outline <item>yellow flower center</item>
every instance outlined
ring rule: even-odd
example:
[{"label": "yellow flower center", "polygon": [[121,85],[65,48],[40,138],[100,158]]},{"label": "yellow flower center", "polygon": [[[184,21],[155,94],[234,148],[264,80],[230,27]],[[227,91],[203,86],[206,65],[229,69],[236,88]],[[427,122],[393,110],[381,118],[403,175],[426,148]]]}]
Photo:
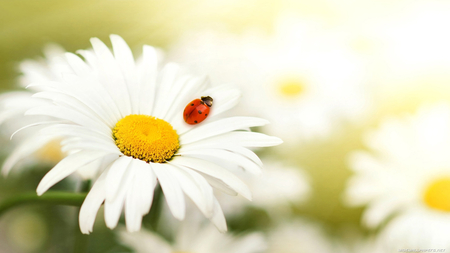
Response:
[{"label": "yellow flower center", "polygon": [[148,162],[163,163],[171,158],[179,148],[178,135],[171,125],[165,121],[151,116],[143,115],[128,115],[119,121],[113,129],[113,136],[117,146],[123,154],[138,159]]},{"label": "yellow flower center", "polygon": [[291,98],[299,96],[305,90],[304,83],[300,80],[296,78],[289,78],[291,79],[286,79],[279,82],[278,89],[279,93],[284,96],[287,97]]},{"label": "yellow flower center", "polygon": [[435,181],[427,187],[424,196],[424,201],[429,207],[440,210],[450,212],[450,178],[442,178]]},{"label": "yellow flower center", "polygon": [[35,156],[39,159],[44,162],[55,163],[57,163],[62,160],[65,156],[61,150],[60,139],[56,139],[58,140],[53,140],[49,142],[35,153]]}]

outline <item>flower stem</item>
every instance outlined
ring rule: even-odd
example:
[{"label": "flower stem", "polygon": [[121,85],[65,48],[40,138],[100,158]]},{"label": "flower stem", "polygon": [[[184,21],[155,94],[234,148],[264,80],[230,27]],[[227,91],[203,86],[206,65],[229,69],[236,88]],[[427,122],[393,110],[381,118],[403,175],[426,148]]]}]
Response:
[{"label": "flower stem", "polygon": [[26,193],[20,194],[9,198],[0,203],[0,216],[5,212],[14,207],[24,204],[32,203],[47,204],[59,205],[80,206],[83,202],[87,194],[88,193],[73,193],[65,192],[53,191],[45,193],[41,196],[37,196],[36,192]]},{"label": "flower stem", "polygon": [[[89,236],[81,233],[80,229],[78,225],[78,221],[80,208],[77,208],[76,217],[75,216],[74,237],[74,253],[83,253],[87,252],[88,248],[88,242]],[[85,181],[80,181],[79,189],[76,191],[83,192],[88,192],[91,186],[91,182],[92,181],[89,180]]]},{"label": "flower stem", "polygon": [[153,203],[152,202],[152,207],[149,214],[147,215],[149,216],[144,218],[148,219],[151,230],[157,232],[160,218],[163,206],[163,194],[161,189],[158,185],[155,189]]}]

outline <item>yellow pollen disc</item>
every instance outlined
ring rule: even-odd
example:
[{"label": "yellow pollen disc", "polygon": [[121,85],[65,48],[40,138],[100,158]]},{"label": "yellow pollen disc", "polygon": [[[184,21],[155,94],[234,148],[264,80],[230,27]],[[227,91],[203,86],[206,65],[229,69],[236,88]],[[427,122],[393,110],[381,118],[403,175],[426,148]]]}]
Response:
[{"label": "yellow pollen disc", "polygon": [[286,97],[295,97],[299,95],[303,92],[305,88],[303,82],[300,80],[293,78],[291,79],[286,79],[280,82],[278,86],[278,90],[281,94],[282,95]]},{"label": "yellow pollen disc", "polygon": [[40,160],[45,162],[56,163],[62,160],[65,156],[61,150],[60,139],[56,139],[58,140],[53,140],[49,142],[36,152],[35,155]]},{"label": "yellow pollen disc", "polygon": [[113,136],[117,146],[123,154],[138,159],[148,162],[163,163],[171,158],[179,148],[178,135],[171,125],[165,121],[151,116],[143,115],[128,115],[119,121],[113,129]]},{"label": "yellow pollen disc", "polygon": [[440,210],[450,212],[450,178],[442,178],[435,181],[427,187],[424,196],[424,201],[429,207]]}]

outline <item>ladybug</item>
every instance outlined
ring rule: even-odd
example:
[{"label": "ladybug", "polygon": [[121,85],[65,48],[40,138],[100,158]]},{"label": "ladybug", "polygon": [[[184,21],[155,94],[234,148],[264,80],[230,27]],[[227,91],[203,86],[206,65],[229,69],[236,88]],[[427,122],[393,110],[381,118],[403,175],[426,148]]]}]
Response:
[{"label": "ladybug", "polygon": [[205,120],[208,115],[210,111],[210,106],[211,108],[213,100],[211,97],[207,96],[202,96],[201,99],[196,99],[192,101],[185,107],[183,115],[184,117],[185,122],[191,125],[194,125],[200,123],[204,120]]}]

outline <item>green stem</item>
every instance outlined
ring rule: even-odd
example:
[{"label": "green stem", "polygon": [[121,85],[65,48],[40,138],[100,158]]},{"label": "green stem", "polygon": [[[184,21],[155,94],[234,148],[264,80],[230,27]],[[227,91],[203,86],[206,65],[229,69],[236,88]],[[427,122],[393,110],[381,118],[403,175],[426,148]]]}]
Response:
[{"label": "green stem", "polygon": [[[75,217],[74,236],[74,253],[83,253],[87,252],[88,248],[88,242],[89,236],[81,233],[78,223],[79,212],[80,208],[77,208],[76,217]],[[90,180],[86,181],[81,181],[81,186],[79,190],[81,192],[88,192],[90,188],[91,184]]]},{"label": "green stem", "polygon": [[32,203],[47,204],[59,205],[80,206],[83,202],[87,194],[88,193],[74,193],[64,192],[53,191],[45,193],[41,196],[37,196],[36,192],[29,193],[25,193],[11,197],[3,201],[0,205],[0,216],[5,212],[14,207],[24,204]]},{"label": "green stem", "polygon": [[149,224],[152,230],[156,232],[158,229],[159,222],[163,206],[163,193],[159,185],[155,189],[154,193],[154,197],[151,209],[149,214],[148,215]]}]

